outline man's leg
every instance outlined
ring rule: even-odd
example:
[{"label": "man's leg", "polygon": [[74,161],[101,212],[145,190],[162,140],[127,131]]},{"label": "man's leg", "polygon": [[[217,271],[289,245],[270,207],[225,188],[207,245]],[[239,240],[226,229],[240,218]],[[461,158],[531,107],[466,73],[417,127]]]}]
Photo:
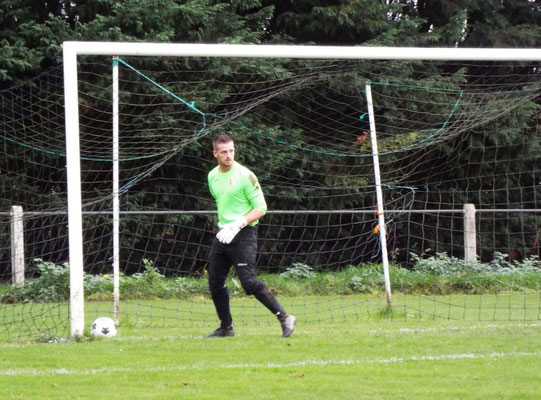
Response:
[{"label": "man's leg", "polygon": [[247,295],[252,295],[276,316],[282,325],[284,337],[288,337],[293,331],[296,320],[294,316],[288,315],[269,288],[256,277],[255,265],[257,249],[257,227],[245,227],[237,236],[228,249],[228,253],[234,262],[237,274]]},{"label": "man's leg", "polygon": [[232,326],[232,317],[230,311],[228,290],[226,284],[226,279],[231,267],[231,262],[224,249],[224,245],[220,243],[217,239],[214,239],[209,260],[208,279],[209,288],[216,311],[220,320],[220,328],[226,330]]}]

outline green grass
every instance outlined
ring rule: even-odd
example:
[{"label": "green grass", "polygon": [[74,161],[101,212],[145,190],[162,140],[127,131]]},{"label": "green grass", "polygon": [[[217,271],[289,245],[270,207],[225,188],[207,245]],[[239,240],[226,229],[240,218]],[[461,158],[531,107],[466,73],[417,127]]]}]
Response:
[{"label": "green grass", "polygon": [[[279,299],[286,309],[298,316],[306,324],[323,324],[354,320],[369,320],[385,317],[393,321],[430,320],[485,321],[541,321],[541,293],[527,292],[474,295],[455,294],[451,295],[412,295],[394,294],[392,312],[387,308],[385,294],[362,294],[345,296],[331,295],[289,297],[280,295]],[[211,301],[202,295],[188,299],[130,299],[121,301],[121,321],[124,327],[139,328],[168,328],[213,327],[217,322],[215,311]],[[69,308],[67,302],[59,303],[20,303],[0,305],[0,342],[21,339],[36,339],[46,341],[56,337],[67,337],[69,333]],[[252,297],[233,297],[232,308],[236,324],[266,326],[274,325],[275,318]],[[86,328],[96,317],[112,315],[113,306],[111,301],[87,301],[85,306]]]},{"label": "green grass", "polygon": [[[123,304],[122,325],[116,338],[108,340],[57,341],[53,343],[15,340],[0,343],[0,399],[375,399],[537,399],[541,390],[539,371],[541,367],[539,297],[512,294],[493,296],[393,296],[394,309],[387,313],[382,296],[314,297],[294,297],[281,299],[300,319],[292,338],[281,339],[279,325],[256,303],[244,297],[232,301],[237,337],[222,339],[201,339],[217,325],[212,306],[208,301],[148,300]],[[88,324],[97,315],[110,315],[111,303],[91,302],[86,304]]]}]

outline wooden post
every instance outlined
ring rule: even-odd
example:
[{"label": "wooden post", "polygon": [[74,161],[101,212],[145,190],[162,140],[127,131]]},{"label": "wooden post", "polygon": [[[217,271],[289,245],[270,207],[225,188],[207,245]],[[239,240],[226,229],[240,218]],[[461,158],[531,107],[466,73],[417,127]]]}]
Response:
[{"label": "wooden post", "polygon": [[464,240],[465,260],[472,260],[476,259],[477,255],[476,248],[476,210],[474,204],[469,203],[464,205]]},{"label": "wooden post", "polygon": [[23,216],[23,208],[20,206],[12,206],[10,212],[11,250],[12,281],[13,284],[24,285],[25,277],[24,252],[24,239]]}]

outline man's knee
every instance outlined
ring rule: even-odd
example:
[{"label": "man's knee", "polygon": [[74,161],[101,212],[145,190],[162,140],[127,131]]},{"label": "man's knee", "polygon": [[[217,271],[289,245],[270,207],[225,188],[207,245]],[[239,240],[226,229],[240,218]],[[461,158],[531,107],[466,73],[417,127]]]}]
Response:
[{"label": "man's knee", "polygon": [[238,264],[237,267],[237,274],[241,282],[243,288],[247,295],[252,295],[258,292],[265,285],[260,281],[258,280],[254,272],[246,265]]},{"label": "man's knee", "polygon": [[247,295],[253,295],[255,294],[264,287],[263,283],[258,280],[257,278],[251,278],[244,281],[241,281],[243,288]]}]

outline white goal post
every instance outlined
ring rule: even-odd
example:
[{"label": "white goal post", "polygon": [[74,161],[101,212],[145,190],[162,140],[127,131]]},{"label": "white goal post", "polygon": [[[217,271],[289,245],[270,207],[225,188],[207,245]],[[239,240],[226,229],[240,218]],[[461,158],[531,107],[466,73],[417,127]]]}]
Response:
[{"label": "white goal post", "polygon": [[[228,57],[262,58],[351,59],[395,60],[439,60],[472,61],[541,61],[541,49],[508,49],[496,48],[490,49],[468,48],[421,48],[375,47],[254,45],[204,44],[143,43],[101,42],[84,42],[68,41],[63,43],[63,54],[66,148],[68,203],[70,286],[70,323],[72,336],[83,336],[84,328],[83,254],[82,225],[81,172],[80,161],[77,56],[82,55],[127,56]],[[383,205],[378,195],[378,212],[381,227],[380,231],[382,247],[385,245],[385,231],[383,221]],[[388,280],[387,261],[383,250],[382,254],[385,270],[387,298],[390,303],[390,286]]]}]

